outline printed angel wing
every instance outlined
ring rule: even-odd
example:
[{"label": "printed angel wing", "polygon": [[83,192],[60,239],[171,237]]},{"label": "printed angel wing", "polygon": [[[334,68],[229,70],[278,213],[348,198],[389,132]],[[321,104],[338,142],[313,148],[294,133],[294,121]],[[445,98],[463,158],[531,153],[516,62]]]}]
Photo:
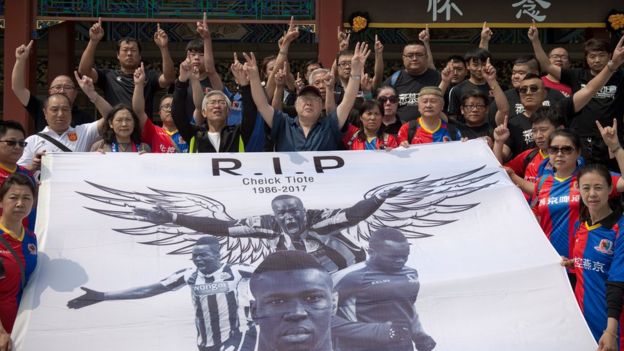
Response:
[{"label": "printed angel wing", "polygon": [[[146,222],[143,218],[135,214],[134,209],[150,209],[159,208],[171,213],[181,214],[230,221],[234,220],[226,211],[225,206],[219,201],[209,197],[191,193],[161,190],[147,187],[153,193],[143,193],[112,188],[86,181],[88,184],[107,194],[103,195],[81,192],[76,193],[105,205],[116,207],[121,209],[85,207],[87,209],[105,215],[122,219]],[[147,221],[148,225],[129,228],[112,229],[123,234],[146,237],[139,243],[148,245],[171,246],[171,250],[167,254],[189,254],[198,238],[209,233],[200,232],[171,223],[163,224],[154,224]],[[236,238],[220,236],[222,262],[232,263],[245,263],[252,264],[261,260],[272,251],[268,240],[253,238]]]},{"label": "printed angel wing", "polygon": [[484,166],[466,172],[441,178],[432,178],[428,175],[413,179],[380,185],[370,190],[363,197],[369,198],[394,188],[402,187],[404,191],[395,197],[386,199],[384,203],[375,213],[356,225],[346,229],[342,232],[362,243],[367,242],[372,232],[383,227],[391,227],[401,230],[408,239],[417,239],[432,236],[426,232],[426,228],[441,226],[454,222],[458,219],[454,214],[466,211],[480,204],[476,202],[468,202],[460,203],[457,199],[495,184],[498,181],[489,181],[487,179],[498,172],[484,173],[480,172],[486,167]]}]

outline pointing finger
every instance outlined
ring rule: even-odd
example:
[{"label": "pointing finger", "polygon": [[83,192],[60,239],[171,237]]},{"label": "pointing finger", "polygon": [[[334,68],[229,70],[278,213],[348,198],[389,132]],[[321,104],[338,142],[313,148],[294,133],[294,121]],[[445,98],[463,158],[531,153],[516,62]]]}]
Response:
[{"label": "pointing finger", "polygon": [[33,44],[33,40],[29,40],[31,41],[27,44],[26,49],[29,51],[31,48]]}]

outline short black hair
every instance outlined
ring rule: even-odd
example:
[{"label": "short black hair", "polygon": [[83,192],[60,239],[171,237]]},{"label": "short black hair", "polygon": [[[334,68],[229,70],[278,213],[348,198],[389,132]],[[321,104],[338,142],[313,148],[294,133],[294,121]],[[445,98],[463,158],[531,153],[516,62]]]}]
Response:
[{"label": "short black hair", "polygon": [[159,109],[160,107],[160,103],[161,105],[163,101],[168,98],[172,98],[173,100],[173,94],[165,94],[160,98],[159,103]]},{"label": "short black hair", "polygon": [[611,52],[611,50],[609,42],[603,39],[600,39],[592,38],[584,42],[583,46],[585,54],[586,55],[587,55],[592,51],[601,51],[609,53]]},{"label": "short black hair", "polygon": [[537,79],[541,80],[541,77],[538,75],[534,73],[527,73],[523,79],[522,80],[522,81],[532,79]]},{"label": "short black hair", "polygon": [[425,43],[419,39],[409,40],[403,47],[403,51],[407,46],[416,45],[426,47]]},{"label": "short black hair", "polygon": [[489,98],[486,94],[479,90],[475,89],[471,89],[467,91],[461,96],[461,104],[464,105],[466,101],[467,100],[472,97],[475,98],[481,98],[486,106],[489,104]]},{"label": "short black hair", "polygon": [[[385,84],[376,89],[375,93],[375,97],[377,98],[380,92],[385,89],[389,89],[393,91],[395,95],[398,95],[395,87],[391,86],[392,85]],[[383,110],[382,111],[383,113]]]},{"label": "short black hair", "polygon": [[219,239],[215,237],[210,235],[200,237],[196,242],[195,245],[197,246],[202,245],[206,245],[219,248],[220,244]]},{"label": "short black hair", "polygon": [[447,63],[450,62],[460,62],[464,64],[464,66],[466,65],[466,61],[463,56],[457,55],[452,55],[448,57],[446,61]]},{"label": "short black hair", "polygon": [[349,49],[345,49],[337,53],[336,58],[336,62],[338,62],[339,58],[343,56],[352,56],[354,55],[354,51]]},{"label": "short black hair", "polygon": [[276,201],[285,200],[294,199],[298,200],[302,205],[303,203],[299,197],[292,195],[285,194],[283,195],[279,195],[272,199],[271,204],[272,206]]},{"label": "short black hair", "polygon": [[514,60],[513,65],[527,65],[532,70],[539,73],[540,69],[539,63],[535,56],[531,55],[523,55]]},{"label": "short black hair", "polygon": [[250,290],[253,292],[256,286],[258,277],[264,273],[282,271],[291,271],[309,269],[314,269],[329,274],[325,268],[310,254],[306,252],[297,250],[285,250],[281,251],[277,251],[269,255],[257,266],[252,275],[250,281]]},{"label": "short black hair", "polygon": [[310,65],[314,65],[315,64],[319,65],[319,68],[324,68],[322,62],[321,62],[317,60],[309,60],[305,62],[303,66],[305,71]]},{"label": "short black hair", "polygon": [[[370,111],[377,107],[383,117],[384,112],[384,108],[382,103],[376,99],[365,99],[361,104],[357,110],[358,113],[358,117],[362,118],[361,117],[365,112]],[[357,134],[357,138],[361,141],[366,142],[367,138],[363,125],[360,123],[359,129],[359,133]],[[382,122],[376,134],[378,139],[379,140],[384,140],[385,126]]]},{"label": "short black hair", "polygon": [[8,131],[9,130],[17,130],[21,132],[25,136],[26,136],[26,132],[24,128],[19,122],[11,120],[0,120],[0,138],[4,137],[4,136]]},{"label": "short black hair", "polygon": [[20,185],[27,186],[31,191],[34,199],[36,199],[37,194],[35,185],[33,181],[30,177],[20,173],[13,173],[6,178],[4,182],[0,187],[0,200],[2,199],[13,185]]},{"label": "short black hair", "polygon": [[186,52],[198,52],[203,53],[204,51],[204,44],[202,39],[196,38],[190,41],[189,41],[186,47]]},{"label": "short black hair", "polygon": [[67,96],[63,94],[58,93],[52,94],[46,97],[43,102],[43,108],[46,109],[49,103],[50,102],[48,101],[54,97],[62,97],[67,101],[70,106],[72,105],[71,102]]},{"label": "short black hair", "polygon": [[136,38],[128,36],[124,36],[126,37],[123,37],[116,42],[116,49],[117,53],[119,53],[121,46],[121,44],[126,43],[132,43],[132,42],[136,43],[139,53],[143,52],[142,51],[142,47],[140,43]]},{"label": "short black hair", "polygon": [[467,52],[464,56],[465,63],[469,63],[471,60],[478,61],[485,63],[489,57],[490,60],[492,57],[491,53],[487,50],[481,48],[477,48]]},{"label": "short black hair", "polygon": [[378,248],[382,245],[384,241],[391,241],[401,243],[407,242],[407,238],[405,236],[400,230],[393,228],[387,227],[383,227],[373,232],[369,240],[369,246],[374,249]]},{"label": "short black hair", "polygon": [[557,136],[568,138],[572,143],[575,148],[575,149],[580,150],[581,148],[581,140],[578,134],[577,134],[573,131],[570,129],[556,129],[549,137],[548,145],[550,146],[555,137],[559,137]]},{"label": "short black hair", "polygon": [[556,128],[557,128],[564,124],[561,121],[560,115],[558,111],[554,108],[547,106],[540,106],[532,115],[530,118],[530,123],[533,124],[544,122],[547,122],[551,124]]}]

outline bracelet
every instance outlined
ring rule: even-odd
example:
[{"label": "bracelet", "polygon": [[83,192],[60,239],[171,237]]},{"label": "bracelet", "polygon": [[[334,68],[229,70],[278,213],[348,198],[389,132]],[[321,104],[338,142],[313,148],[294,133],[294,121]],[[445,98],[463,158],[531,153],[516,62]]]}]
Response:
[{"label": "bracelet", "polygon": [[615,155],[617,151],[622,149],[623,148],[619,145],[614,149],[609,151],[611,152],[611,153]]},{"label": "bracelet", "polygon": [[613,336],[613,337],[618,338],[618,335],[609,331],[605,329],[603,332],[603,333]]},{"label": "bracelet", "polygon": [[618,69],[613,67],[614,64],[612,60],[609,60],[607,64],[607,67],[610,72],[616,72],[617,70]]},{"label": "bracelet", "polygon": [[359,80],[361,79],[361,75],[350,75],[351,78]]}]

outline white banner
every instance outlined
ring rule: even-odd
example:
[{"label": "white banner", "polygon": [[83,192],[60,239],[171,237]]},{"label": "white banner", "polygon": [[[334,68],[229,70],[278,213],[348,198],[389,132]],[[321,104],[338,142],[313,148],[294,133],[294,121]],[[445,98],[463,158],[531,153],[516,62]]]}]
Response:
[{"label": "white banner", "polygon": [[[427,145],[384,152],[262,153],[232,154],[54,154],[46,156],[39,198],[37,230],[40,246],[38,269],[28,285],[13,336],[17,350],[253,350],[256,341],[242,345],[245,337],[252,338],[256,327],[248,307],[251,298],[245,280],[268,253],[285,248],[312,251],[337,282],[346,274],[368,266],[363,261],[371,232],[384,226],[400,229],[411,244],[405,268],[418,271],[407,280],[420,283],[414,312],[436,350],[593,350],[596,346],[579,310],[558,255],[548,243],[519,190],[511,183],[483,141],[470,141]],[[209,281],[200,262],[190,260],[196,240],[209,232],[221,239],[221,272],[211,279],[223,280],[223,286]],[[276,196],[290,195],[304,211],[299,220],[281,222]],[[307,235],[298,247],[296,237],[286,232],[300,225]],[[231,299],[229,316],[215,315],[225,297]],[[200,300],[199,295],[216,300],[214,307]],[[187,217],[191,215],[201,228],[192,229]],[[397,328],[390,330],[389,340],[396,336]],[[363,217],[353,221],[354,212]],[[232,237],[244,232],[245,238]],[[239,309],[232,311],[232,300]],[[233,236],[223,237],[223,230]]]}]

